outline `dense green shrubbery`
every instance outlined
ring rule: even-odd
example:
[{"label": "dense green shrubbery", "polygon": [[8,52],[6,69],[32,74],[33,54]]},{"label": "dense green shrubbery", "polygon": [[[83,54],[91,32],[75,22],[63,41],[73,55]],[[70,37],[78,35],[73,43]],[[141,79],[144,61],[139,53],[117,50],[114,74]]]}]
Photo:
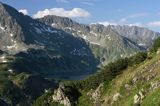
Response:
[{"label": "dense green shrubbery", "polygon": [[158,49],[159,47],[160,49],[160,37],[156,39],[151,50],[152,52],[156,52]]},{"label": "dense green shrubbery", "polygon": [[0,97],[4,97],[6,100],[7,98],[7,100],[10,104],[15,105],[23,98],[21,94],[19,89],[10,81],[6,78],[4,79],[5,78],[1,79],[0,80]]},{"label": "dense green shrubbery", "polygon": [[130,66],[141,63],[142,62],[145,60],[146,60],[147,56],[147,52],[140,52],[135,55],[129,58],[128,59],[128,65]]},{"label": "dense green shrubbery", "polygon": [[137,65],[135,64],[140,64],[142,62],[146,59],[147,59],[147,53],[145,52],[140,52],[133,56],[128,58],[120,59],[112,63],[110,63],[104,67],[103,68],[100,72],[98,72],[95,74],[84,80],[78,81],[72,81],[66,84],[67,85],[69,85],[77,88],[78,89],[86,89],[84,90],[94,89],[98,87],[100,83],[104,82],[108,82],[112,80],[115,77],[121,73],[122,71],[123,70],[130,66]]},{"label": "dense green shrubbery", "polygon": [[49,100],[51,96],[53,93],[52,91],[47,92],[49,93],[44,93],[42,96],[38,97],[34,103],[33,102],[33,106],[56,106],[59,104],[55,103],[50,103]]}]

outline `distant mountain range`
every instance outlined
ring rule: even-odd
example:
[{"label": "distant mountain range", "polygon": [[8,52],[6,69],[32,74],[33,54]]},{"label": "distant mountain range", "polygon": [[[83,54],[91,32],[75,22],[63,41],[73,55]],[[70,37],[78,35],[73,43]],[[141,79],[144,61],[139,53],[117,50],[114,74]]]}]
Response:
[{"label": "distant mountain range", "polygon": [[56,16],[46,16],[37,20],[40,21],[55,28],[61,29],[69,33],[78,38],[80,38],[84,39],[91,49],[96,58],[98,58],[103,65],[107,64],[107,63],[115,60],[118,58],[130,56],[134,54],[135,52],[148,49],[152,46],[153,42],[156,38],[160,36],[160,33],[149,30],[149,29],[136,26],[132,26],[122,25],[124,26],[116,25],[110,25],[106,26],[99,24],[86,25],[78,23],[69,18]]},{"label": "distant mountain range", "polygon": [[[87,32],[87,30],[90,31],[90,35],[95,35],[95,34],[99,35],[99,36],[104,34],[104,32],[107,32],[106,28],[110,28],[114,31],[120,35],[129,39],[133,41],[139,45],[143,47],[148,48],[152,45],[153,41],[158,37],[159,37],[160,33],[159,32],[155,32],[146,28],[142,27],[135,26],[123,25],[111,25],[105,26],[100,24],[96,24],[86,25],[78,23],[69,18],[65,17],[53,16],[45,16],[45,17],[38,19],[38,20],[47,24],[53,27],[57,28],[62,29],[68,32],[68,30],[73,30],[75,29],[79,31],[77,32]],[[78,34],[76,35],[82,35],[80,34],[76,33]],[[74,33],[73,34],[74,36]]]},{"label": "distant mountain range", "polygon": [[115,26],[109,25],[108,27],[99,24],[91,25],[86,25],[78,23],[69,18],[54,16],[47,16],[43,18],[39,19],[33,19],[30,17],[18,12],[17,10],[5,4],[0,3],[0,50],[3,52],[2,55],[7,55],[14,56],[16,59],[11,67],[18,72],[26,71],[24,72],[53,76],[51,75],[55,75],[63,77],[79,75],[84,75],[94,73],[97,69],[98,66],[104,65],[119,58],[126,57],[130,56],[137,52],[146,50],[151,46],[153,42],[160,34],[147,29],[135,26]]}]

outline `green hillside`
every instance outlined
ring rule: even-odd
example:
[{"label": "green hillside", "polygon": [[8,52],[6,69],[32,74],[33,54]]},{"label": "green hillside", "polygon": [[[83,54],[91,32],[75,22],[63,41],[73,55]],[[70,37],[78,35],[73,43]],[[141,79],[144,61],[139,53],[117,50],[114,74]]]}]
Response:
[{"label": "green hillside", "polygon": [[[160,104],[160,98],[159,100],[160,94],[160,51],[156,48],[160,47],[159,38],[155,43],[153,47],[150,52],[141,52],[133,56],[128,58],[120,59],[113,63],[110,63],[95,74],[91,76],[84,80],[76,81],[63,81],[61,85],[54,93],[46,94],[36,100],[35,105],[45,104],[44,103],[42,98],[44,97],[45,98],[45,102],[51,105],[55,106],[59,104],[67,106],[73,105],[74,106],[134,106],[132,105],[139,106],[159,106]],[[56,104],[53,105],[53,103],[58,103],[55,105]]]}]

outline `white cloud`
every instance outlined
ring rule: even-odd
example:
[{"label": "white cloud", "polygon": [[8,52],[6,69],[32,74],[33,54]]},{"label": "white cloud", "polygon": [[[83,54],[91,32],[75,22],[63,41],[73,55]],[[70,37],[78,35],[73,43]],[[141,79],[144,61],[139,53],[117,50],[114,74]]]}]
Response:
[{"label": "white cloud", "polygon": [[150,27],[160,27],[160,21],[156,21],[152,22],[149,22],[147,25]]},{"label": "white cloud", "polygon": [[48,15],[54,15],[66,17],[73,18],[77,18],[84,17],[82,18],[90,17],[91,16],[89,12],[83,9],[79,8],[74,8],[71,10],[66,10],[63,8],[50,8],[52,9],[47,9],[40,11],[39,11],[35,14],[32,16],[35,18],[41,18]]},{"label": "white cloud", "polygon": [[24,14],[24,15],[28,15],[28,10],[26,9],[21,9],[18,11]]},{"label": "white cloud", "polygon": [[127,23],[127,21],[122,19],[117,22],[113,21],[106,21],[93,23],[91,24],[101,24],[105,26],[112,25],[122,25],[135,26],[143,27],[144,25],[143,24],[138,22],[134,23]]},{"label": "white cloud", "polygon": [[95,23],[99,24],[103,24],[104,26],[113,25],[122,25],[135,26],[143,27],[146,26],[146,23],[134,22],[129,22],[129,19],[134,18],[143,17],[149,15],[146,13],[139,13],[135,14],[132,14],[126,17],[120,19],[116,21],[112,20],[113,21],[108,21],[98,22]]},{"label": "white cloud", "polygon": [[104,21],[102,22],[92,23],[95,24],[101,24],[105,26],[112,25],[118,25],[118,24],[114,22]]}]

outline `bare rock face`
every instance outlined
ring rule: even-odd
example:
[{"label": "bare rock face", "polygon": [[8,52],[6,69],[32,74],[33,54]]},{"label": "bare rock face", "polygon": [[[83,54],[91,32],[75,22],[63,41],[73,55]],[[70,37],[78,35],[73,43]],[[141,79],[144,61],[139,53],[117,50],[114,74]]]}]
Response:
[{"label": "bare rock face", "polygon": [[134,84],[139,80],[138,77],[134,77],[132,80],[133,85]]},{"label": "bare rock face", "polygon": [[140,105],[140,104],[145,97],[146,95],[146,93],[144,89],[141,89],[134,97],[134,104],[136,105]]},{"label": "bare rock face", "polygon": [[139,105],[137,104],[141,104],[140,103],[141,98],[140,97],[137,93],[134,97],[134,104]]},{"label": "bare rock face", "polygon": [[160,88],[160,82],[158,81],[154,82],[151,82],[151,86],[150,89],[152,90],[156,90],[154,89]]},{"label": "bare rock face", "polygon": [[113,97],[112,101],[111,105],[112,104],[122,97],[123,96],[119,93],[116,93]]},{"label": "bare rock face", "polygon": [[156,53],[159,54],[160,54],[160,49],[158,49]]},{"label": "bare rock face", "polygon": [[[148,75],[146,79],[148,81],[156,77],[156,73],[155,73]],[[152,72],[152,71],[151,70],[151,72]]]},{"label": "bare rock face", "polygon": [[90,96],[90,100],[92,100],[94,104],[99,105],[100,103],[100,98],[102,94],[103,89],[102,91],[103,87],[103,83],[101,83],[95,91],[91,90],[91,92],[90,92],[86,95]]},{"label": "bare rock face", "polygon": [[69,99],[66,95],[64,91],[64,87],[62,87],[60,86],[56,91],[55,89],[54,95],[52,97],[53,102],[57,102],[64,105],[65,106],[71,106],[71,103]]},{"label": "bare rock face", "polygon": [[128,84],[125,84],[124,86],[126,90],[130,90],[131,88],[132,87]]}]

